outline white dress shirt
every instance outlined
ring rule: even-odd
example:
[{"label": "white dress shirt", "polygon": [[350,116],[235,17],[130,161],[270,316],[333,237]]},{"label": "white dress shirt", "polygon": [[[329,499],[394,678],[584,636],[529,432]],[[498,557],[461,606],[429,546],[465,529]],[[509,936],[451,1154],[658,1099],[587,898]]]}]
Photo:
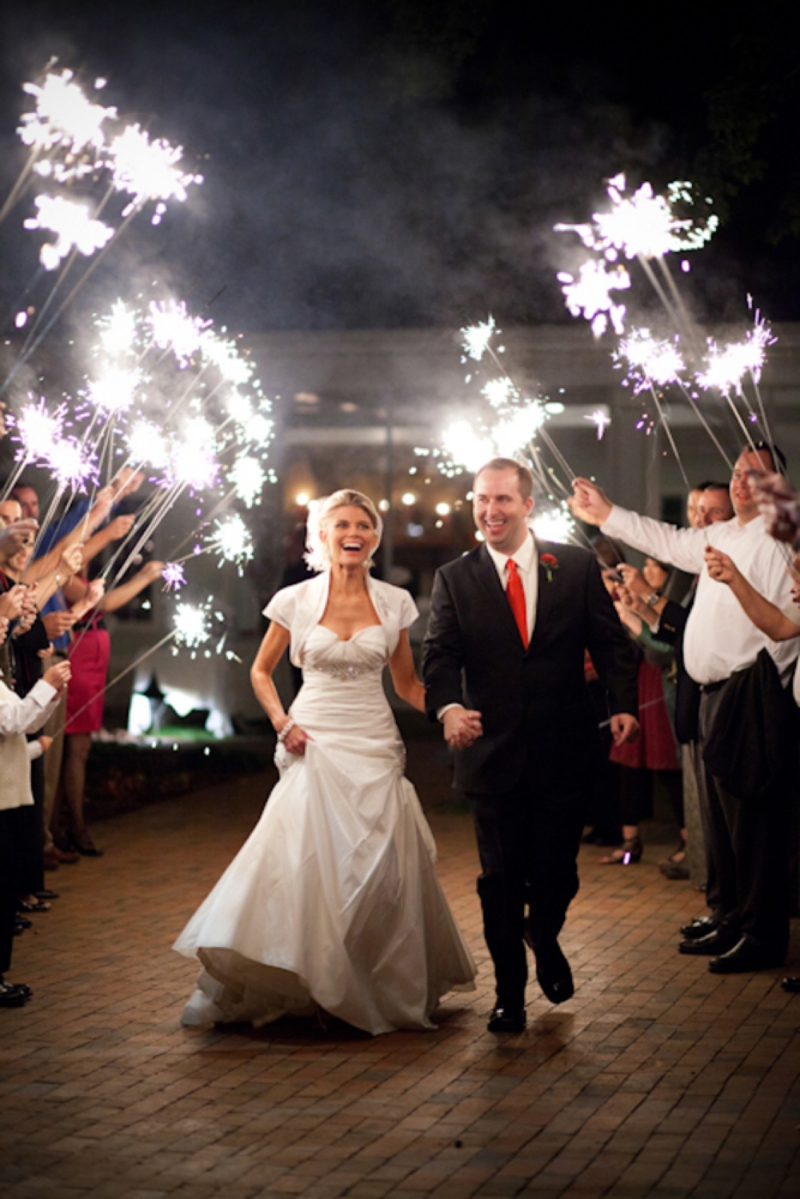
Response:
[{"label": "white dress shirt", "polygon": [[687,672],[698,684],[709,684],[725,680],[734,672],[752,665],[761,649],[766,647],[783,677],[797,655],[796,641],[774,642],[753,624],[728,586],[712,579],[705,568],[705,545],[711,545],[727,554],[755,589],[783,611],[791,599],[792,582],[787,572],[787,560],[779,544],[767,533],[763,518],[759,516],[742,525],[736,517],[702,529],[678,528],[615,506],[602,527],[603,532],[661,561],[668,561],[686,572],[699,574],[695,600],[684,632],[683,653]]}]

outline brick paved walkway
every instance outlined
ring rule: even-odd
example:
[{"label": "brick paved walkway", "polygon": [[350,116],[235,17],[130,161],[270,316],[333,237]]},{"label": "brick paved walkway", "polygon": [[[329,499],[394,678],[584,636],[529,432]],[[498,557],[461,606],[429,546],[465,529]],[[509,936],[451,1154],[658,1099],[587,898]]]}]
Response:
[{"label": "brick paved walkway", "polygon": [[[574,1001],[556,1010],[530,985],[527,1032],[499,1039],[484,1029],[492,994],[474,889],[475,855],[467,817],[440,812],[431,819],[439,843],[443,884],[481,967],[478,993],[444,1003],[438,1032],[369,1038],[340,1027],[324,1034],[306,1022],[284,1023],[259,1031],[182,1031],[177,1020],[196,973],[193,965],[169,951],[171,941],[252,826],[267,784],[251,779],[127,815],[94,828],[107,856],[51,875],[62,897],[16,945],[13,977],[34,987],[35,999],[23,1010],[0,1012],[0,1191],[5,1199],[163,1199],[222,1199],[298,1195],[315,1199],[400,1197],[549,1196],[771,1197],[800,1195],[800,1000],[777,987],[781,971],[723,978],[708,975],[704,961],[675,953],[675,928],[701,907],[688,884],[667,883],[653,866],[659,850],[650,848],[639,867],[600,868],[596,850],[582,850],[583,887],[562,938],[579,983]],[[792,962],[800,974],[800,945],[796,936]]]}]

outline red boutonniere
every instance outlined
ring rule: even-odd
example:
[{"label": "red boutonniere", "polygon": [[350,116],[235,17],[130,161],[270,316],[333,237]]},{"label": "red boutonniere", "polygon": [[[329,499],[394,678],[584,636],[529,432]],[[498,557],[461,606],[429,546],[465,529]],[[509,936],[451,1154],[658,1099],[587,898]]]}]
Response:
[{"label": "red boutonniere", "polygon": [[558,569],[559,564],[557,558],[549,552],[541,555],[539,560],[546,573],[548,583],[553,582],[553,572]]}]

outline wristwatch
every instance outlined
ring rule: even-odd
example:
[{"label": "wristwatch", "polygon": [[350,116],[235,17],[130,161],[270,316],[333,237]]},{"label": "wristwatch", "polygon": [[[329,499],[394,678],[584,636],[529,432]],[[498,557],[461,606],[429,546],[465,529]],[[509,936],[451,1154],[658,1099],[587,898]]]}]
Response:
[{"label": "wristwatch", "polygon": [[658,593],[652,592],[646,599],[646,603],[650,608],[655,608],[658,603],[662,597]]}]

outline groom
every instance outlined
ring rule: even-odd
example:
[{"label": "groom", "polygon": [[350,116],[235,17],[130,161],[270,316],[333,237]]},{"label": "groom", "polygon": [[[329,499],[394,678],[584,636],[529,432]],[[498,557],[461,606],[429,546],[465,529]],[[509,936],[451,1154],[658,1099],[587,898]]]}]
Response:
[{"label": "groom", "polygon": [[638,736],[636,666],[629,642],[606,591],[593,555],[581,548],[536,541],[527,524],[533,507],[533,478],[527,467],[511,459],[495,458],[475,476],[473,512],[485,544],[439,569],[435,577],[423,665],[429,718],[442,720],[446,742],[455,750],[455,786],[465,789],[474,819],[482,870],[478,881],[485,935],[495,967],[497,998],[487,1026],[492,1032],[517,1032],[525,1028],[526,940],[534,950],[538,983],[552,1003],[565,1002],[574,992],[570,967],[557,941],[570,902],[578,890],[577,856],[592,768],[597,761],[597,726],[584,679],[585,648],[609,694],[612,733],[617,744]]}]

